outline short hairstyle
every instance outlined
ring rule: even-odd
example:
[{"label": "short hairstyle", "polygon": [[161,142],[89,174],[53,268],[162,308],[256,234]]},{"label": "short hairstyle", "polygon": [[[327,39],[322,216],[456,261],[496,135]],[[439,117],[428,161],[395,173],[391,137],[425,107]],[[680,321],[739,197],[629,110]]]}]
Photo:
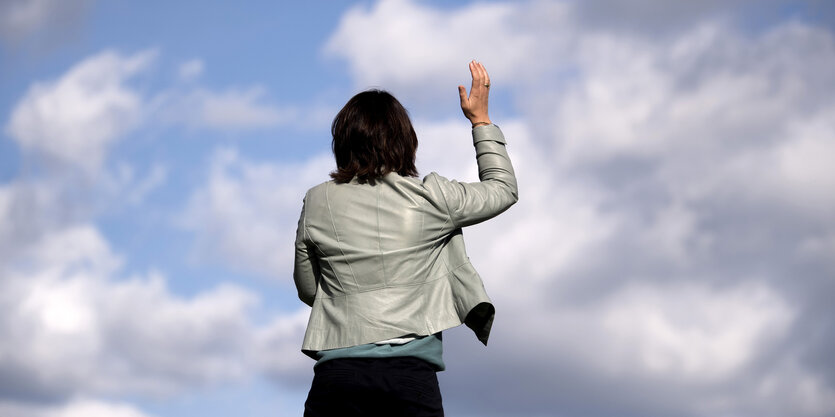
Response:
[{"label": "short hairstyle", "polygon": [[416,134],[406,110],[396,98],[386,91],[372,89],[360,93],[351,98],[334,118],[331,128],[333,138],[332,148],[336,161],[337,169],[329,175],[338,183],[347,183],[356,177],[360,183],[374,184],[376,180],[391,172],[395,172],[402,176],[417,176],[415,161],[418,142]]}]

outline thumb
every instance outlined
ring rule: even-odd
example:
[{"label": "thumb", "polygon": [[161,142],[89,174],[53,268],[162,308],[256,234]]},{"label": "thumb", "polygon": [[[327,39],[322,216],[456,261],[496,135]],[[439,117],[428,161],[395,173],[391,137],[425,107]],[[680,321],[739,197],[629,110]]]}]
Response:
[{"label": "thumb", "polygon": [[459,95],[462,107],[466,104],[468,100],[467,99],[466,89],[463,85],[459,85],[458,88]]}]

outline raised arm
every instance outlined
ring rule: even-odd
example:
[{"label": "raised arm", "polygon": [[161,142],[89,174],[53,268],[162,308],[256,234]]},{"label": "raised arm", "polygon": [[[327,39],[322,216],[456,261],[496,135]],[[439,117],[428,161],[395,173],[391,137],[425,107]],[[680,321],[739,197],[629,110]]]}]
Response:
[{"label": "raised arm", "polygon": [[473,125],[472,133],[479,173],[480,182],[466,183],[446,179],[436,174],[429,174],[425,183],[431,194],[443,199],[447,214],[452,224],[445,227],[459,228],[483,221],[502,213],[518,200],[517,182],[511,162],[506,150],[506,141],[500,129],[491,123],[488,112],[490,80],[486,70],[482,64],[472,60],[469,65],[472,78],[472,85],[468,96],[464,86],[458,86],[461,108],[465,116]]}]

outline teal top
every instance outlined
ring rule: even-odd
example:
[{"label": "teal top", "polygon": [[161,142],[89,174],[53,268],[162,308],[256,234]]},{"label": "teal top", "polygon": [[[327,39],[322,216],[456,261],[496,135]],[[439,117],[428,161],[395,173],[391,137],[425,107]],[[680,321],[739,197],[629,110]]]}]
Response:
[{"label": "teal top", "polygon": [[442,340],[442,333],[438,332],[432,335],[420,337],[404,344],[364,344],[355,346],[319,351],[315,353],[317,361],[314,367],[326,361],[339,358],[373,358],[402,357],[406,356],[419,358],[428,362],[438,371],[443,371],[445,367],[442,356],[443,351]]}]

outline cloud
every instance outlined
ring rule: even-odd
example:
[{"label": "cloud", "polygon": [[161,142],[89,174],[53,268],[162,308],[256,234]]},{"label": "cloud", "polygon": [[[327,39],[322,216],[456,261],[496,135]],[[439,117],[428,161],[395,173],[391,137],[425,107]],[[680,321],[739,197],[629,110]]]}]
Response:
[{"label": "cloud", "polygon": [[[313,108],[303,112],[292,106],[281,107],[264,102],[268,92],[263,87],[235,88],[216,90],[200,86],[192,86],[185,90],[178,85],[158,90],[149,98],[130,85],[131,79],[147,72],[157,55],[157,51],[150,50],[127,56],[111,51],[105,51],[81,61],[56,80],[34,83],[16,104],[4,129],[17,142],[28,157],[45,162],[46,168],[64,173],[77,172],[89,177],[100,175],[107,152],[112,145],[140,126],[158,123],[221,131],[272,128],[285,125],[306,126],[321,118],[321,112]],[[194,80],[203,70],[203,61],[193,60],[183,64],[179,71],[183,81]]]},{"label": "cloud", "polygon": [[0,215],[13,221],[0,223],[0,335],[4,341],[0,348],[0,414],[25,417],[92,415],[145,416],[132,406],[103,402],[95,398],[156,398],[176,395],[210,385],[240,381],[265,375],[279,382],[309,379],[309,360],[298,352],[307,311],[273,315],[269,324],[260,326],[253,319],[254,309],[260,306],[260,299],[252,292],[231,283],[201,290],[188,298],[174,295],[161,272],[129,273],[123,270],[124,262],[97,228],[72,216],[56,216],[51,210],[63,205],[59,184],[18,181],[0,187]]},{"label": "cloud", "polygon": [[[153,162],[145,175],[136,177],[132,164],[118,162],[112,175],[104,175],[109,148],[142,122],[160,103],[145,99],[127,83],[131,78],[144,72],[153,60],[153,51],[126,56],[107,51],[80,62],[57,80],[35,84],[16,105],[6,129],[29,157],[47,161],[46,170],[0,185],[0,216],[8,221],[0,222],[0,336],[5,341],[0,348],[0,414],[18,416],[145,415],[131,406],[101,401],[97,398],[170,396],[209,385],[265,376],[278,380],[298,380],[309,373],[309,365],[296,346],[303,334],[298,313],[273,315],[269,325],[258,326],[252,317],[261,300],[253,293],[237,285],[222,284],[183,298],[168,289],[168,279],[159,271],[136,273],[123,270],[123,258],[112,250],[110,243],[93,223],[98,204],[111,205],[123,197],[129,204],[141,204],[148,194],[167,181],[167,166]],[[297,354],[276,356],[275,352],[289,352],[291,348]]]},{"label": "cloud", "polygon": [[277,383],[295,388],[304,387],[310,383],[310,373],[313,362],[306,356],[300,353],[300,348],[310,312],[309,307],[303,306],[295,312],[276,317],[269,323],[258,331],[256,338],[257,351],[255,354],[258,371]]},{"label": "cloud", "polygon": [[[467,339],[447,337],[446,359],[450,367],[443,377],[444,392],[455,393],[454,399],[448,402],[451,411],[461,411],[466,415],[541,415],[547,406],[559,407],[566,415],[668,415],[674,411],[687,415],[714,415],[726,413],[729,406],[742,415],[826,415],[821,412],[831,406],[832,391],[820,377],[798,368],[793,360],[775,354],[773,347],[787,337],[795,313],[784,298],[768,286],[749,280],[721,290],[696,282],[665,285],[638,284],[581,300],[551,292],[525,298],[524,304],[502,292],[492,291],[499,313],[490,345],[485,349]],[[790,385],[787,380],[809,384],[807,389],[780,390]],[[494,379],[505,379],[505,384],[488,382]]]},{"label": "cloud", "polygon": [[14,182],[7,184],[0,185],[0,218],[5,219],[0,224],[0,264],[5,264],[15,257],[21,249],[26,247],[30,243],[38,239],[47,231],[63,223],[69,217],[74,217],[73,209],[60,205],[60,196],[53,185],[42,182]]},{"label": "cloud", "polygon": [[151,415],[146,414],[127,404],[114,403],[92,400],[77,399],[65,405],[57,406],[51,406],[5,403],[0,402],[0,414],[9,417],[151,417]]},{"label": "cloud", "polygon": [[0,3],[0,37],[5,43],[14,45],[19,44],[38,36],[43,37],[50,41],[59,41],[61,36],[65,37],[75,29],[93,3],[93,0],[85,0],[69,3],[58,0],[7,0]]},{"label": "cloud", "polygon": [[[156,98],[154,105],[157,122],[166,125],[181,125],[193,130],[235,132],[291,127],[303,130],[329,123],[331,109],[314,106],[276,104],[271,100],[267,89],[263,86],[233,87],[222,89],[209,88],[201,85],[193,85],[185,89],[178,87],[161,91]],[[204,70],[203,61],[193,60],[181,65],[179,75],[182,82],[193,84]]]},{"label": "cloud", "polygon": [[[520,181],[520,202],[501,217],[465,231],[471,258],[483,276],[499,311],[488,349],[457,329],[445,337],[448,371],[440,374],[449,415],[536,415],[703,416],[707,415],[828,416],[835,412],[835,311],[832,306],[835,244],[833,146],[835,41],[831,32],[796,20],[752,29],[733,27],[752,3],[682,5],[640,1],[626,10],[612,2],[479,3],[444,11],[421,2],[399,0],[352,8],[322,49],[327,56],[345,62],[355,87],[377,85],[393,90],[415,117],[420,144],[417,167],[462,180],[476,179],[468,126],[457,111],[454,87],[466,76],[465,61],[478,57],[494,77],[494,120],[503,127]],[[290,387],[308,382],[311,362],[297,351],[308,312],[305,306],[257,325],[252,315],[261,302],[253,292],[236,285],[219,285],[186,297],[174,295],[163,272],[125,272],[122,258],[93,224],[93,204],[77,191],[84,187],[56,174],[0,184],[0,253],[0,414],[14,416],[143,415],[139,409],[100,398],[170,395],[262,375]],[[155,62],[151,52],[128,55],[108,51],[86,59],[55,80],[37,83],[17,102],[5,129],[29,158],[47,161],[51,169],[103,174],[110,148],[140,126],[164,121],[194,129],[241,131],[325,123],[336,111],[313,116],[301,107],[275,104],[266,88],[257,86],[218,88],[200,84],[205,65],[198,58],[181,64],[175,86],[145,93],[130,84]],[[182,215],[185,228],[194,232],[197,259],[289,283],[292,238],[305,189],[326,179],[333,165],[331,155],[317,155],[303,162],[265,162],[227,148],[214,151],[202,185],[189,193]],[[118,162],[113,173],[94,178],[96,190],[113,188],[131,204],[140,204],[169,177],[169,166],[151,163],[144,176]],[[23,35],[41,24],[0,25]],[[0,5],[1,13],[25,3]]]},{"label": "cloud", "polygon": [[[487,63],[492,75],[498,79],[520,71],[524,72],[537,67],[531,64],[531,58],[538,55],[535,41],[531,33],[513,29],[515,24],[534,25],[538,22],[522,20],[511,4],[475,4],[452,10],[437,10],[404,0],[376,2],[371,8],[357,6],[346,13],[324,48],[325,54],[345,60],[357,88],[380,86],[394,90],[407,89],[412,92],[428,91],[437,94],[444,85],[455,87],[461,80],[457,75],[470,59],[478,59]],[[548,13],[558,14],[560,7],[554,7]]]},{"label": "cloud", "polygon": [[295,229],[301,209],[302,199],[307,188],[327,179],[327,173],[333,169],[332,157],[318,157],[305,164],[283,164],[250,161],[240,156],[237,151],[230,149],[218,149],[213,156],[206,184],[193,193],[183,216],[184,227],[196,232],[197,257],[204,260],[219,260],[240,270],[285,280],[292,268],[293,244]]},{"label": "cloud", "polygon": [[[761,285],[744,285],[725,291],[716,291],[694,284],[686,284],[679,287],[656,287],[626,288],[604,303],[606,307],[592,308],[589,313],[600,315],[592,321],[599,321],[598,327],[601,331],[601,339],[610,341],[608,347],[599,345],[598,350],[612,350],[608,352],[595,352],[602,366],[615,366],[614,373],[621,373],[618,367],[633,365],[637,373],[646,373],[676,378],[681,376],[698,381],[715,381],[736,373],[753,358],[759,345],[768,343],[768,337],[781,337],[792,320],[792,312],[783,300],[769,288]],[[576,352],[586,357],[585,362],[594,359],[586,352]]]},{"label": "cloud", "polygon": [[[501,217],[465,231],[471,256],[498,308],[494,339],[483,352],[468,339],[447,338],[449,372],[443,375],[449,410],[464,415],[551,415],[556,409],[567,415],[828,415],[835,411],[835,363],[825,353],[835,345],[835,311],[820,293],[832,293],[835,264],[826,256],[834,240],[831,189],[835,171],[821,156],[831,153],[835,104],[832,93],[835,44],[832,33],[795,20],[752,33],[733,28],[735,8],[662,6],[662,11],[687,22],[652,27],[618,26],[589,20],[599,4],[532,2],[513,6],[476,4],[445,12],[416,2],[379,3],[372,7],[352,9],[343,19],[324,51],[346,61],[357,84],[376,83],[393,88],[413,114],[436,115],[431,107],[453,98],[427,85],[453,84],[473,49],[468,39],[483,39],[491,49],[482,60],[498,81],[493,94],[510,94],[515,118],[500,110],[492,118],[504,128],[520,182],[520,202]],[[466,123],[419,119],[420,163],[447,176],[473,179],[472,151],[454,140],[466,134]],[[444,36],[445,45],[431,35],[400,38],[394,28],[423,28]],[[495,19],[464,19],[494,13]],[[464,27],[472,33],[454,37]]]},{"label": "cloud", "polygon": [[185,81],[190,81],[195,79],[202,75],[205,69],[205,66],[202,60],[198,59],[192,59],[181,64],[178,70],[178,74],[181,79]]},{"label": "cloud", "polygon": [[723,1],[713,0],[697,2],[664,2],[649,0],[643,0],[635,1],[628,5],[620,2],[608,0],[598,0],[593,2],[575,2],[575,11],[577,19],[581,21],[584,26],[608,31],[617,30],[624,30],[636,34],[656,35],[673,33],[689,29],[701,22],[723,17],[729,8],[737,8],[747,3],[753,3],[745,0],[739,1]]},{"label": "cloud", "polygon": [[95,174],[101,167],[106,151],[110,145],[137,125],[141,118],[143,104],[141,95],[126,84],[129,79],[147,68],[154,58],[155,52],[148,51],[124,57],[114,52],[104,52],[86,59],[73,67],[58,80],[33,84],[16,105],[6,126],[7,133],[28,153],[32,153],[51,162],[75,168],[88,174]]},{"label": "cloud", "polygon": [[127,198],[128,202],[134,205],[137,205],[143,202],[147,195],[165,183],[167,178],[168,172],[165,166],[158,164],[154,164],[151,168],[147,176],[136,182],[135,185],[131,183],[132,171],[129,166],[125,166],[128,178],[128,186],[129,192]]},{"label": "cloud", "polygon": [[625,35],[657,38],[670,37],[692,29],[705,21],[720,20],[747,31],[756,32],[770,27],[788,19],[796,19],[831,26],[832,8],[822,2],[815,0],[731,0],[727,1],[711,0],[696,2],[666,2],[654,0],[638,0],[625,3],[614,0],[597,0],[593,1],[572,1],[574,18],[587,30],[599,30],[605,32],[618,32]]},{"label": "cloud", "polygon": [[190,92],[180,95],[175,95],[167,107],[167,113],[164,117],[166,121],[180,123],[192,128],[201,128],[227,130],[270,128],[291,123],[299,118],[298,111],[291,107],[281,107],[263,102],[267,90],[258,86],[246,89],[228,89],[224,91],[216,91],[203,88],[198,88]]},{"label": "cloud", "polygon": [[254,295],[237,287],[225,285],[201,292],[191,299],[182,299],[170,293],[162,276],[154,271],[145,275],[120,276],[121,259],[113,253],[104,239],[92,226],[78,225],[54,231],[32,246],[22,255],[2,269],[0,306],[4,312],[0,327],[4,340],[0,362],[0,398],[31,401],[41,399],[61,400],[75,395],[114,394],[169,395],[186,388],[248,376],[251,369],[249,363],[253,329],[248,312],[258,300]]}]

